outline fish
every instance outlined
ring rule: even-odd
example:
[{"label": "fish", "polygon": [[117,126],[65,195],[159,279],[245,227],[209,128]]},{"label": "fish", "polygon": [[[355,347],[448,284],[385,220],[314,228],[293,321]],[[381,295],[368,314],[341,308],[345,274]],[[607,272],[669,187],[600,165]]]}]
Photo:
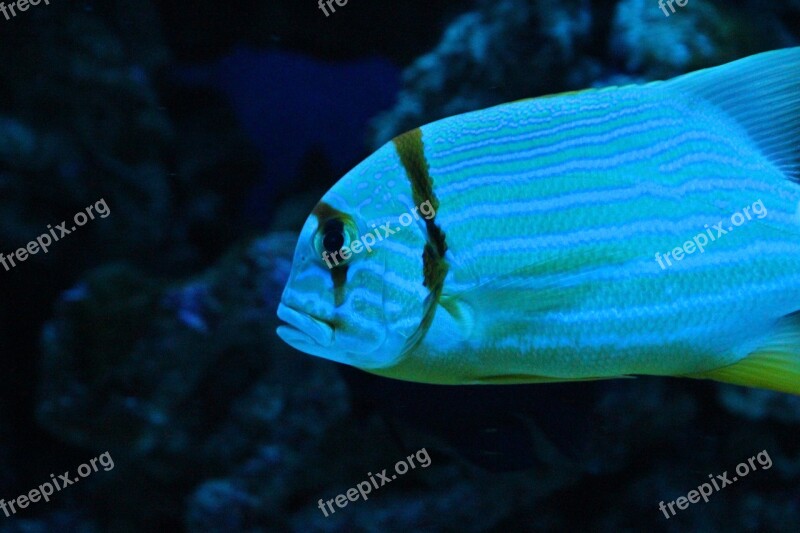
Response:
[{"label": "fish", "polygon": [[656,376],[685,377],[800,394],[800,47],[770,51],[663,81],[579,91],[522,100],[445,118],[397,136],[349,171],[324,194],[302,227],[278,310],[280,339],[299,351],[388,378],[442,385],[546,383]]}]

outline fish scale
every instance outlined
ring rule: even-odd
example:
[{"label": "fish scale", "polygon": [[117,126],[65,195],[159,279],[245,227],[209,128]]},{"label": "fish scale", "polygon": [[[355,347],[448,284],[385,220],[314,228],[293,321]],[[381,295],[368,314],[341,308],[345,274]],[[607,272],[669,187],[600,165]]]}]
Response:
[{"label": "fish scale", "polygon": [[[346,264],[346,275],[327,272],[306,255],[313,244],[325,221],[309,218],[301,233],[292,274],[314,270],[303,289],[291,277],[284,294],[282,314],[290,325],[279,331],[287,342],[307,352],[393,378],[445,384],[544,382],[607,378],[639,374],[689,376],[800,393],[800,149],[800,48],[762,54],[664,82],[592,90],[514,102],[437,121],[400,136],[377,151],[340,180],[320,202],[350,216],[361,234],[375,224],[392,223],[427,200],[435,207],[435,216],[420,220]],[[677,259],[675,251],[700,234],[708,236],[705,248]],[[343,301],[330,300],[331,280],[343,278]],[[332,324],[322,343],[303,331]],[[315,299],[314,312],[300,303],[304,297]],[[750,216],[735,228],[731,215]]]}]

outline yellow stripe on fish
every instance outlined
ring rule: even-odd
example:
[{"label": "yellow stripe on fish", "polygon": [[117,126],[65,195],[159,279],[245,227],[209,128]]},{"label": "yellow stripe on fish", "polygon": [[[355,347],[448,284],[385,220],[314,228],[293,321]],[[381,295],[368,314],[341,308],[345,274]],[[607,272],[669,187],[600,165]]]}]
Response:
[{"label": "yellow stripe on fish", "polygon": [[[448,384],[550,382],[646,375],[698,377],[800,394],[800,47],[766,53],[664,82],[584,91],[520,101],[437,121],[400,136],[364,160],[331,188],[303,227],[278,315],[288,324],[277,331],[286,342],[302,351],[396,379]],[[364,234],[380,231],[380,240],[368,253],[354,254],[331,269],[320,258],[355,244]],[[435,216],[420,218],[415,211],[425,201],[435,209]],[[415,213],[411,225],[398,222],[402,214]]]}]

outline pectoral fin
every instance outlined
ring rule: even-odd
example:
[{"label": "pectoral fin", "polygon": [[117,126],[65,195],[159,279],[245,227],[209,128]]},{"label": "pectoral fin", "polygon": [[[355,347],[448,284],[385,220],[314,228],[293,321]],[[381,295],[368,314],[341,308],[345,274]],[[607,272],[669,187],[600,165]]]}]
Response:
[{"label": "pectoral fin", "polygon": [[444,294],[450,300],[467,302],[479,313],[496,309],[514,309],[524,315],[555,309],[568,309],[578,305],[600,287],[596,274],[599,269],[615,266],[620,266],[633,258],[617,250],[587,247],[578,251],[572,250],[566,253],[546,258],[498,276],[487,279],[464,291],[453,294]]}]

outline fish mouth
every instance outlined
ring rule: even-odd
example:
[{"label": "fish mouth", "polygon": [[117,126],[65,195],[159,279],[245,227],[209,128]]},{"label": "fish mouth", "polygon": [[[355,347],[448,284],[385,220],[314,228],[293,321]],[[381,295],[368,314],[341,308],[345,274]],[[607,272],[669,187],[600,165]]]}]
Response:
[{"label": "fish mouth", "polygon": [[278,317],[289,325],[282,325],[277,328],[277,333],[281,339],[291,346],[301,351],[317,355],[321,348],[328,348],[333,344],[334,336],[334,328],[326,322],[280,302],[277,313]]}]

